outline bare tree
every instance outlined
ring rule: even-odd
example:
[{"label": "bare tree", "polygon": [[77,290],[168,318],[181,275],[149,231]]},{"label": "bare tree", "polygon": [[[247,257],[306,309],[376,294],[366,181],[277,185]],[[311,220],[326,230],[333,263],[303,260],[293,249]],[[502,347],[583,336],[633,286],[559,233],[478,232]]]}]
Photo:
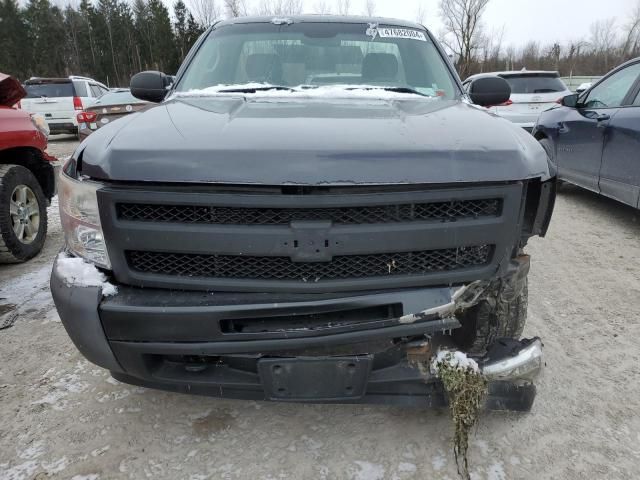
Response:
[{"label": "bare tree", "polygon": [[350,13],[351,4],[351,0],[337,0],[337,10],[339,15],[349,15]]},{"label": "bare tree", "polygon": [[190,0],[191,9],[196,20],[199,24],[205,27],[208,27],[221,17],[221,12],[216,0]]},{"label": "bare tree", "polygon": [[482,59],[479,67],[480,71],[494,71],[500,69],[500,58],[503,46],[503,41],[505,33],[505,27],[504,25],[499,29],[493,30],[493,29],[486,34],[483,33],[479,34],[478,44],[478,48],[481,52],[481,57]]},{"label": "bare tree", "polygon": [[445,44],[458,56],[458,71],[464,79],[470,72],[476,50],[477,50],[478,35],[480,28],[481,17],[489,1],[490,0],[440,0],[439,8],[441,17],[445,28]]},{"label": "bare tree", "polygon": [[609,71],[609,62],[612,51],[617,40],[617,33],[615,29],[616,18],[613,18],[598,20],[591,24],[590,29],[590,41],[593,51],[598,55],[603,57],[605,71]]},{"label": "bare tree", "polygon": [[332,9],[330,4],[325,0],[317,0],[314,5],[314,12],[318,14],[330,14],[332,13]]},{"label": "bare tree", "polygon": [[516,49],[514,45],[509,45],[505,50],[505,70],[510,71],[510,70],[514,70],[515,59],[516,55]]},{"label": "bare tree", "polygon": [[365,0],[364,13],[367,16],[375,16],[376,14],[376,4],[375,0]]},{"label": "bare tree", "polygon": [[246,5],[245,0],[225,0],[225,5],[226,13],[228,17],[238,17],[247,15],[247,9]]},{"label": "bare tree", "polygon": [[548,48],[547,52],[547,56],[551,61],[553,65],[554,70],[559,71],[560,60],[562,51],[561,43],[555,42]]},{"label": "bare tree", "polygon": [[640,0],[639,0],[629,16],[629,20],[626,27],[625,40],[622,49],[622,54],[625,59],[633,58],[640,53]]},{"label": "bare tree", "polygon": [[258,9],[259,15],[298,15],[302,13],[303,4],[302,0],[261,0]]},{"label": "bare tree", "polygon": [[422,1],[419,1],[416,11],[416,14],[415,19],[416,23],[423,25],[425,22],[427,14],[427,9],[425,5]]}]

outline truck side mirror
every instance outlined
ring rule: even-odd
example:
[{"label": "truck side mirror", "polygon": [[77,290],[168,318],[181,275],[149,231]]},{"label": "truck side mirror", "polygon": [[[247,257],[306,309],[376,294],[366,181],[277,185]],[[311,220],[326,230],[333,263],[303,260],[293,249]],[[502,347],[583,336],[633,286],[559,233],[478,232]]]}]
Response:
[{"label": "truck side mirror", "polygon": [[161,72],[155,71],[145,71],[137,74],[131,78],[130,85],[131,94],[135,97],[139,99],[156,103],[160,102],[165,98],[167,91],[167,87],[172,84],[170,77]]},{"label": "truck side mirror", "polygon": [[473,81],[469,86],[468,93],[473,103],[482,106],[487,107],[501,104],[510,99],[511,93],[511,88],[507,81],[500,77],[495,76],[485,77]]}]

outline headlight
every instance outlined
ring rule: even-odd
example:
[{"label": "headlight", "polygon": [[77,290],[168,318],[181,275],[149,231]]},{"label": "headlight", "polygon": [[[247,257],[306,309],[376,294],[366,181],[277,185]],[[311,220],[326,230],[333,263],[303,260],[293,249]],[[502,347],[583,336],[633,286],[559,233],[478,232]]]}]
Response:
[{"label": "headlight", "polygon": [[33,124],[37,129],[47,137],[49,136],[50,130],[48,125],[45,119],[42,115],[38,114],[31,114],[30,117]]},{"label": "headlight", "polygon": [[96,191],[104,185],[91,181],[79,181],[71,178],[61,170],[59,177],[59,204],[61,221],[67,247],[71,252],[103,268],[110,269],[111,265],[108,254],[101,226]]}]

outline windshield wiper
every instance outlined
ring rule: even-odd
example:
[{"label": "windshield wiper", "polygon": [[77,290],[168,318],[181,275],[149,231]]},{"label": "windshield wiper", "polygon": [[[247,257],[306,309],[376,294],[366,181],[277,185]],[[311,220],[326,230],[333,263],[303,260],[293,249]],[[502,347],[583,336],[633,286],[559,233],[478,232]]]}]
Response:
[{"label": "windshield wiper", "polygon": [[420,92],[417,90],[406,86],[402,87],[384,86],[348,86],[350,90],[354,89],[371,90],[383,90],[391,92],[413,94],[425,97],[430,97],[430,96]]},{"label": "windshield wiper", "polygon": [[275,90],[282,91],[295,91],[295,89],[290,87],[273,85],[274,86],[254,87],[245,87],[231,88],[217,91],[220,93],[255,93],[263,91]]}]

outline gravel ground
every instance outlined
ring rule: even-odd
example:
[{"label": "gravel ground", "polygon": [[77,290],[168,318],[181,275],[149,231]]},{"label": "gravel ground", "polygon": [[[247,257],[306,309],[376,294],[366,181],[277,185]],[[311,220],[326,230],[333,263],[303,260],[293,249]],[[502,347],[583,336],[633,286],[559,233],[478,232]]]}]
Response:
[{"label": "gravel ground", "polygon": [[[27,264],[0,267],[0,302],[16,304],[19,316],[14,326],[0,333],[0,479],[62,478],[85,479],[139,478],[202,479],[457,479],[451,448],[452,431],[446,411],[389,407],[292,405],[222,400],[160,392],[120,384],[82,358],[68,338],[53,307],[47,287],[52,258],[63,241],[54,205],[50,213],[50,234],[43,254]],[[533,411],[527,415],[486,413],[472,439],[470,457],[474,479],[637,479],[640,462],[640,287],[640,215],[636,211],[577,188],[565,187],[559,196],[553,224],[547,238],[533,240],[528,250],[532,255],[529,319],[525,334],[543,337],[547,364]],[[53,141],[50,150],[60,156],[71,154],[75,141]]]}]

